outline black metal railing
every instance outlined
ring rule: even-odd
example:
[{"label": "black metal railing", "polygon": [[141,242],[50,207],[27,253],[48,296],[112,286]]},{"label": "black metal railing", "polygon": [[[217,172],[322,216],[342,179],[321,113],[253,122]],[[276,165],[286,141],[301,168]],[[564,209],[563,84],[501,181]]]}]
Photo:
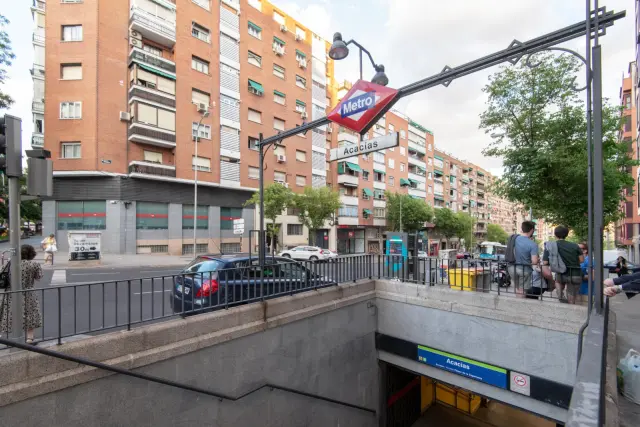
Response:
[{"label": "black metal railing", "polygon": [[391,255],[365,254],[310,261],[295,261],[284,258],[269,259],[262,269],[258,264],[257,257],[239,262],[237,267],[212,271],[194,272],[99,282],[81,283],[0,293],[0,303],[4,304],[8,297],[15,303],[17,294],[32,293],[40,303],[42,324],[35,332],[35,341],[57,340],[60,344],[62,339],[83,334],[94,334],[117,329],[130,329],[137,325],[178,316],[187,316],[278,297],[365,279],[388,279],[430,286],[439,286],[460,291],[491,293],[501,295],[543,300],[557,300],[562,297],[544,277],[529,266],[508,266],[503,262],[473,259],[449,260]]}]

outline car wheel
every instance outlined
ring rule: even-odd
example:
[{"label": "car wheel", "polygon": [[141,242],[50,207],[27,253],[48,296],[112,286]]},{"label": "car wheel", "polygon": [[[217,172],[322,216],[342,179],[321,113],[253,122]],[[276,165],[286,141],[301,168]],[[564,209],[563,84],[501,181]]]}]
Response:
[{"label": "car wheel", "polygon": [[310,256],[309,260],[312,261],[317,261],[318,259],[318,257],[316,256]]},{"label": "car wheel", "polygon": [[282,254],[282,257],[291,259],[289,258],[291,258],[291,255],[287,253]]}]

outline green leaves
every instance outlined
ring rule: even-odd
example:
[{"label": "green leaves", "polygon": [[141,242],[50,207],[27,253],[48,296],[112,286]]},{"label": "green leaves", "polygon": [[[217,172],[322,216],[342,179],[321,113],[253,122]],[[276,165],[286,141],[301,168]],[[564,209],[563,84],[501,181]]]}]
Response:
[{"label": "green leaves", "polygon": [[507,232],[498,224],[488,224],[487,229],[487,241],[496,242],[503,243],[501,244],[506,244],[507,240],[509,236]]},{"label": "green leaves", "polygon": [[[517,66],[504,67],[490,78],[484,90],[489,96],[486,110],[481,116],[480,128],[497,137],[484,151],[485,155],[502,158],[505,171],[501,179],[494,184],[492,190],[501,196],[531,208],[548,221],[569,226],[581,237],[587,232],[587,180],[586,115],[583,97],[571,89],[581,65],[574,57],[567,55],[559,56],[541,53],[530,61],[539,65],[531,70],[522,63]],[[623,198],[623,189],[634,185],[634,179],[626,170],[637,163],[628,154],[629,145],[618,143],[617,136],[621,126],[621,109],[606,104],[603,108],[604,205],[605,223],[613,222],[620,216],[619,205]]]},{"label": "green leaves", "polygon": [[309,187],[305,187],[303,194],[295,194],[292,203],[299,211],[299,216],[300,222],[310,230],[316,230],[324,227],[324,223],[339,209],[341,205],[339,193],[333,191],[327,187],[315,188]]},{"label": "green leaves", "polygon": [[[264,188],[264,216],[275,224],[276,218],[288,207],[292,205],[293,193],[290,189],[279,183],[273,183]],[[259,206],[260,199],[259,192],[255,192],[250,199],[245,202],[245,206],[252,205]]]},{"label": "green leaves", "polygon": [[[0,85],[4,85],[6,78],[6,71],[5,66],[7,67],[11,65],[15,56],[12,51],[10,39],[4,28],[10,23],[7,18],[0,14]],[[14,101],[9,95],[4,93],[0,89],[0,109],[7,109]]]},{"label": "green leaves", "polygon": [[386,192],[386,211],[387,229],[391,231],[400,231],[400,213],[402,210],[402,230],[409,232],[420,230],[424,227],[424,223],[433,220],[433,211],[431,207],[427,205],[423,200],[412,198],[405,194],[394,193]]}]

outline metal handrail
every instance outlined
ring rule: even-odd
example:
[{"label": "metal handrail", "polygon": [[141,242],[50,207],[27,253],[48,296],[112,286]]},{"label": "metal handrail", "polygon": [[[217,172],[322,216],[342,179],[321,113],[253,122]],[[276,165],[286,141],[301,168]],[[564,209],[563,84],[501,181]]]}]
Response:
[{"label": "metal handrail", "polygon": [[156,376],[140,373],[99,362],[92,361],[87,359],[21,343],[6,339],[0,337],[0,344],[17,348],[72,362],[81,364],[104,370],[161,384],[203,394],[217,398],[220,400],[237,401],[242,399],[264,388],[275,389],[312,398],[363,411],[376,415],[376,410],[359,405],[346,402],[323,396],[269,383],[265,383],[253,389],[238,396],[231,396],[187,384],[161,378]]}]

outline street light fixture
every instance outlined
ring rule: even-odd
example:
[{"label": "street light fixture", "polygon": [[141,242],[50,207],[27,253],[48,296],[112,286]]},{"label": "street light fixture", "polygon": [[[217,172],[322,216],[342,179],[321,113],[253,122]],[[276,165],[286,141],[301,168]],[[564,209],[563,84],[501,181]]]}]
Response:
[{"label": "street light fixture", "polygon": [[355,44],[359,49],[360,73],[360,79],[363,80],[362,73],[363,65],[362,63],[364,51],[366,53],[376,73],[371,80],[371,82],[379,85],[386,86],[389,81],[385,73],[384,65],[375,63],[369,51],[353,39],[345,43],[340,32],[334,33],[333,42],[329,51],[329,58],[336,60],[341,60],[347,57],[349,53],[348,44]]}]

